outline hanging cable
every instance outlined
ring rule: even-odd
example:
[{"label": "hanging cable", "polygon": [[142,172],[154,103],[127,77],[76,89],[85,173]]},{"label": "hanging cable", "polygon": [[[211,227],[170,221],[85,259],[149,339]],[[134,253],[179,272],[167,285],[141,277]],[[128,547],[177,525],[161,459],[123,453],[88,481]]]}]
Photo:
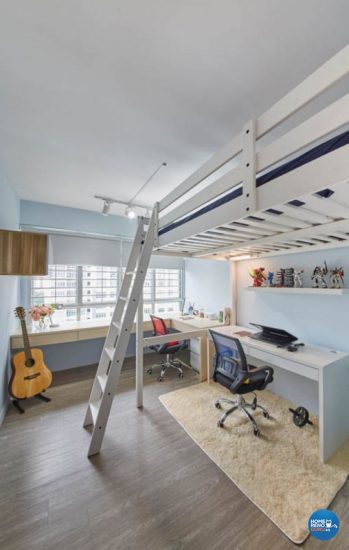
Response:
[{"label": "hanging cable", "polygon": [[162,162],[158,167],[145,182],[136,193],[129,202],[128,205],[131,206],[133,202],[136,198],[146,186],[155,176],[160,170],[163,167],[167,166],[167,164],[166,162]]}]

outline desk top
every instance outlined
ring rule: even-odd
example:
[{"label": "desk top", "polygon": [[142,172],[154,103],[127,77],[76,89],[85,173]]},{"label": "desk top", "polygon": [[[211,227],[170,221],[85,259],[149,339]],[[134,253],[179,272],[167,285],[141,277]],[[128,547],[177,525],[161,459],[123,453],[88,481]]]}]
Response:
[{"label": "desk top", "polygon": [[[28,325],[28,333],[32,346],[36,345],[38,346],[71,342],[96,338],[105,338],[110,324],[110,319],[104,319],[102,320],[72,321],[62,323],[56,327],[41,329]],[[161,316],[168,326],[183,332],[200,329],[215,328],[222,325],[219,321],[179,314],[168,314]],[[22,348],[23,344],[21,328],[19,327],[11,334],[11,349],[17,349]],[[151,330],[152,326],[149,316],[144,316],[144,331]],[[132,330],[135,331],[135,324]]]},{"label": "desk top", "polygon": [[279,348],[272,344],[252,339],[248,336],[240,336],[236,333],[241,331],[258,332],[254,329],[234,325],[218,327],[215,331],[228,336],[238,337],[244,347],[246,353],[253,356],[253,350],[258,350],[299,364],[311,366],[312,368],[321,369],[346,357],[349,365],[349,354],[344,352],[329,348],[306,345],[295,352],[290,352],[283,348]]}]

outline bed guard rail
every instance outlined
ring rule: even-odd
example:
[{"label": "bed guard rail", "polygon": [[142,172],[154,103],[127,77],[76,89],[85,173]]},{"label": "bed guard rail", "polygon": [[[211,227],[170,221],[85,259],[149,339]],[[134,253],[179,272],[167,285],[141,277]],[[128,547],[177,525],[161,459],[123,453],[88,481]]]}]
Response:
[{"label": "bed guard rail", "polygon": [[[235,188],[242,188],[239,206],[240,218],[258,210],[256,194],[256,174],[278,163],[284,159],[330,134],[349,122],[349,93],[346,94],[256,152],[256,142],[299,110],[349,74],[349,47],[348,45],[312,74],[258,118],[247,123],[239,134],[159,202],[159,234],[173,224]],[[192,196],[186,199],[186,194],[233,159],[239,160],[239,164]],[[227,220],[221,220],[221,224],[232,220]]]}]

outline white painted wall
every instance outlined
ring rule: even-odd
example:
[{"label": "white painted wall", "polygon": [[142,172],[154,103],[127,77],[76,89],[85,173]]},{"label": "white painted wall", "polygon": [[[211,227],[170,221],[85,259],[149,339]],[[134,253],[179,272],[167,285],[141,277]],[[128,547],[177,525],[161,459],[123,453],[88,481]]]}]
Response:
[{"label": "white painted wall", "polygon": [[238,262],[237,267],[237,323],[247,327],[251,321],[285,329],[299,337],[302,341],[327,347],[333,347],[339,350],[349,351],[349,296],[309,295],[260,294],[246,290],[252,281],[248,274],[248,270],[253,267],[265,267],[267,271],[275,271],[280,267],[288,267],[301,268],[306,270],[304,281],[306,287],[312,285],[310,277],[315,266],[322,264],[325,259],[329,268],[336,266],[343,266],[346,274],[344,278],[346,287],[349,287],[349,248],[337,248],[337,249],[286,255],[263,259]]},{"label": "white painted wall", "polygon": [[[0,381],[0,425],[5,415],[8,403],[8,395],[7,390],[9,375],[9,358],[10,354],[9,345],[9,337],[16,323],[13,311],[18,304],[18,277],[14,276],[0,276]],[[19,227],[19,201],[15,193],[12,185],[4,174],[0,170],[0,229],[6,229],[17,230]]]},{"label": "white painted wall", "polygon": [[185,293],[186,301],[195,302],[195,307],[204,307],[206,312],[217,312],[232,304],[232,295],[230,277],[231,264],[229,262],[214,260],[206,260],[187,258],[185,261]]}]

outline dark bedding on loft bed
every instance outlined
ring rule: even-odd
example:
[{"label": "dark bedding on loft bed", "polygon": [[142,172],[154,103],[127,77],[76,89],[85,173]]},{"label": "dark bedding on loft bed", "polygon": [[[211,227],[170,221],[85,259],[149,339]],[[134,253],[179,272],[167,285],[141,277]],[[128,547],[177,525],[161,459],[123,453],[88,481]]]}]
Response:
[{"label": "dark bedding on loft bed", "polygon": [[[300,167],[345,145],[349,144],[349,129],[343,133],[330,139],[325,142],[318,145],[294,159],[289,161],[284,164],[261,175],[256,177],[256,187],[259,187],[295,169]],[[164,234],[192,220],[233,200],[237,197],[242,195],[243,191],[242,187],[234,189],[222,197],[214,201],[206,206],[160,230],[159,235]]]}]

